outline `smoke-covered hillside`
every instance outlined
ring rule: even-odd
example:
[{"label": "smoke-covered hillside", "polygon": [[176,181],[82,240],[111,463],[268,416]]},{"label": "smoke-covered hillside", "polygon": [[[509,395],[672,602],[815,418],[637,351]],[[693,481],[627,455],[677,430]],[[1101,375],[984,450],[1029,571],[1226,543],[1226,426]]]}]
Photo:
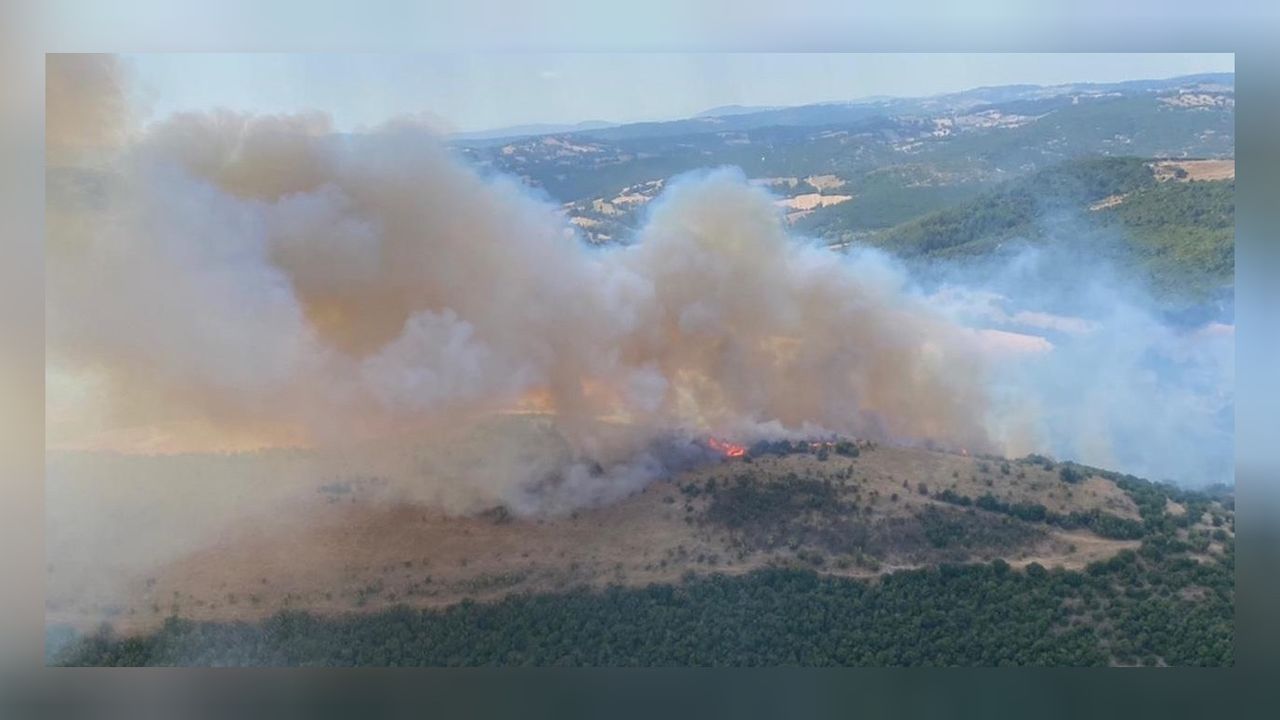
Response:
[{"label": "smoke-covered hillside", "polygon": [[[1231,664],[1234,541],[1234,499],[1220,488],[1200,493],[1036,456],[1014,460],[834,441],[760,443],[671,475],[609,505],[557,518],[518,518],[501,505],[465,518],[389,501],[388,489],[367,478],[327,482],[291,502],[314,513],[315,521],[234,532],[215,549],[189,553],[143,571],[119,573],[115,594],[75,595],[76,571],[59,567],[50,578],[53,660],[66,664],[587,665],[754,665],[763,664],[984,665]],[[111,633],[94,629],[95,608],[110,610]]]},{"label": "smoke-covered hillside", "polygon": [[1003,184],[973,200],[929,214],[867,237],[865,241],[905,258],[933,260],[972,260],[1010,248],[1066,242],[1093,256],[1097,263],[1114,266],[1135,284],[1147,287],[1164,306],[1179,307],[1222,300],[1234,284],[1234,161],[1154,161],[1129,157],[1085,158],[1064,163]]},{"label": "smoke-covered hillside", "polygon": [[[48,67],[46,261],[47,608],[50,624],[80,632],[106,619],[118,629],[67,644],[66,663],[844,663],[1229,664],[1233,555],[1234,324],[1228,295],[1233,279],[1234,96],[1229,75],[1091,86],[985,88],[943,97],[781,108],[496,140],[447,139],[415,115],[339,134],[324,108],[288,115],[219,108],[140,119],[127,68],[112,56],[51,56]],[[869,631],[860,617],[892,612],[894,633]],[[611,632],[620,607],[636,608],[634,634]],[[957,636],[961,627],[983,628],[988,641]],[[808,608],[778,617],[777,602]]]}]

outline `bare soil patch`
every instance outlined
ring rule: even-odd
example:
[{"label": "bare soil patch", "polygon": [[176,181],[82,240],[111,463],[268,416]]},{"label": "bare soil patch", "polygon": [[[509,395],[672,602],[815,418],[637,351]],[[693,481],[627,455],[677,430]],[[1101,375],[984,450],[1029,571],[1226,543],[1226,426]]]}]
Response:
[{"label": "bare soil patch", "polygon": [[1207,159],[1203,160],[1161,161],[1154,163],[1153,168],[1156,179],[1162,181],[1174,180],[1183,181],[1214,181],[1234,179],[1235,159]]}]

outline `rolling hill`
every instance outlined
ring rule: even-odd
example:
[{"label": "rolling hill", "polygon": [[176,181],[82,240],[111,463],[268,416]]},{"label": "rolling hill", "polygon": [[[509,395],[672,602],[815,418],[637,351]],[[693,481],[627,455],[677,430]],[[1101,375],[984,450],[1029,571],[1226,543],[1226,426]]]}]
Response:
[{"label": "rolling hill", "polygon": [[1235,506],[1225,491],[1195,492],[1036,456],[1013,460],[844,441],[814,443],[761,443],[748,452],[655,483],[620,503],[558,517],[513,517],[501,507],[470,517],[447,517],[425,507],[377,500],[362,483],[316,485],[314,500],[322,510],[312,523],[229,532],[223,541],[133,578],[120,598],[60,595],[57,568],[51,570],[49,615],[73,626],[115,602],[110,626],[64,643],[54,660],[66,664],[398,664],[739,665],[1230,664]]},{"label": "rolling hill", "polygon": [[[1227,161],[1156,162],[1132,157],[1094,157],[1068,162],[1007,182],[974,199],[860,238],[908,259],[959,259],[998,252],[1003,245],[1065,240],[1098,260],[1132,270],[1133,282],[1146,282],[1155,294],[1174,304],[1207,299],[1230,289],[1234,276],[1234,164]],[[1207,164],[1216,170],[1211,179],[1196,179]]]},{"label": "rolling hill", "polygon": [[[805,209],[785,215],[799,233],[835,243],[866,242],[916,258],[969,257],[1015,237],[1041,238],[1052,224],[1071,214],[1095,237],[1088,240],[1121,266],[1138,265],[1154,291],[1186,304],[1220,296],[1233,271],[1231,179],[1176,184],[1157,182],[1147,163],[1193,159],[1228,160],[1234,157],[1234,76],[1219,74],[1112,84],[983,88],[931,98],[894,98],[711,114],[694,118],[459,145],[456,150],[478,167],[513,175],[558,204],[585,239],[593,243],[627,242],[664,186],[679,175],[711,167],[734,166],[778,196],[781,203],[802,203]],[[1124,201],[1090,212],[1091,204],[1122,194]],[[808,182],[815,177],[832,179],[823,189]]]}]

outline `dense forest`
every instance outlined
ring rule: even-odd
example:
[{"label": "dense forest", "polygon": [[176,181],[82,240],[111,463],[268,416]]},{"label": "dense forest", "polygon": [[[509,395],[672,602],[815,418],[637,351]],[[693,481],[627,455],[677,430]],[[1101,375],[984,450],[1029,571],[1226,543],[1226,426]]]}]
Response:
[{"label": "dense forest", "polygon": [[917,218],[870,237],[868,241],[907,258],[965,258],[989,254],[1010,241],[1036,242],[1065,241],[1096,260],[1112,262],[1116,267],[1131,269],[1158,294],[1199,299],[1234,282],[1234,181],[1157,181],[1147,160],[1130,157],[1095,157],[1072,161],[1008,182],[968,202]]},{"label": "dense forest", "polygon": [[1075,572],[1032,565],[1017,571],[1002,561],[892,573],[875,582],[828,576],[793,568],[768,569],[738,578],[718,575],[690,579],[683,584],[511,597],[493,604],[464,603],[441,611],[393,610],[376,614],[322,618],[299,612],[283,612],[259,624],[197,623],[172,617],[152,636],[115,638],[107,629],[72,645],[58,661],[68,665],[344,665],[415,666],[542,665],[579,666],[818,666],[1167,665],[1219,666],[1232,664],[1234,561],[1206,564],[1143,548]]}]

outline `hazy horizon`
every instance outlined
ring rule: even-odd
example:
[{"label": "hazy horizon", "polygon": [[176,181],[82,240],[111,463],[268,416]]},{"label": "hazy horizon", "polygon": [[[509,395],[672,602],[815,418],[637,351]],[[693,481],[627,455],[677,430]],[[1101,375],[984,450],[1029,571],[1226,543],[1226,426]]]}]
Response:
[{"label": "hazy horizon", "polygon": [[401,117],[417,116],[450,133],[478,133],[519,126],[599,121],[619,124],[679,119],[724,106],[784,106],[853,101],[877,96],[922,97],[983,87],[1021,84],[1052,85],[1158,79],[1212,72],[1234,72],[1233,54],[766,54],[608,54],[493,53],[480,55],[417,55],[151,54],[122,56],[135,81],[129,102],[146,122],[178,112],[224,108],[257,113],[292,113],[321,110],[331,115],[335,131],[367,129]]}]

